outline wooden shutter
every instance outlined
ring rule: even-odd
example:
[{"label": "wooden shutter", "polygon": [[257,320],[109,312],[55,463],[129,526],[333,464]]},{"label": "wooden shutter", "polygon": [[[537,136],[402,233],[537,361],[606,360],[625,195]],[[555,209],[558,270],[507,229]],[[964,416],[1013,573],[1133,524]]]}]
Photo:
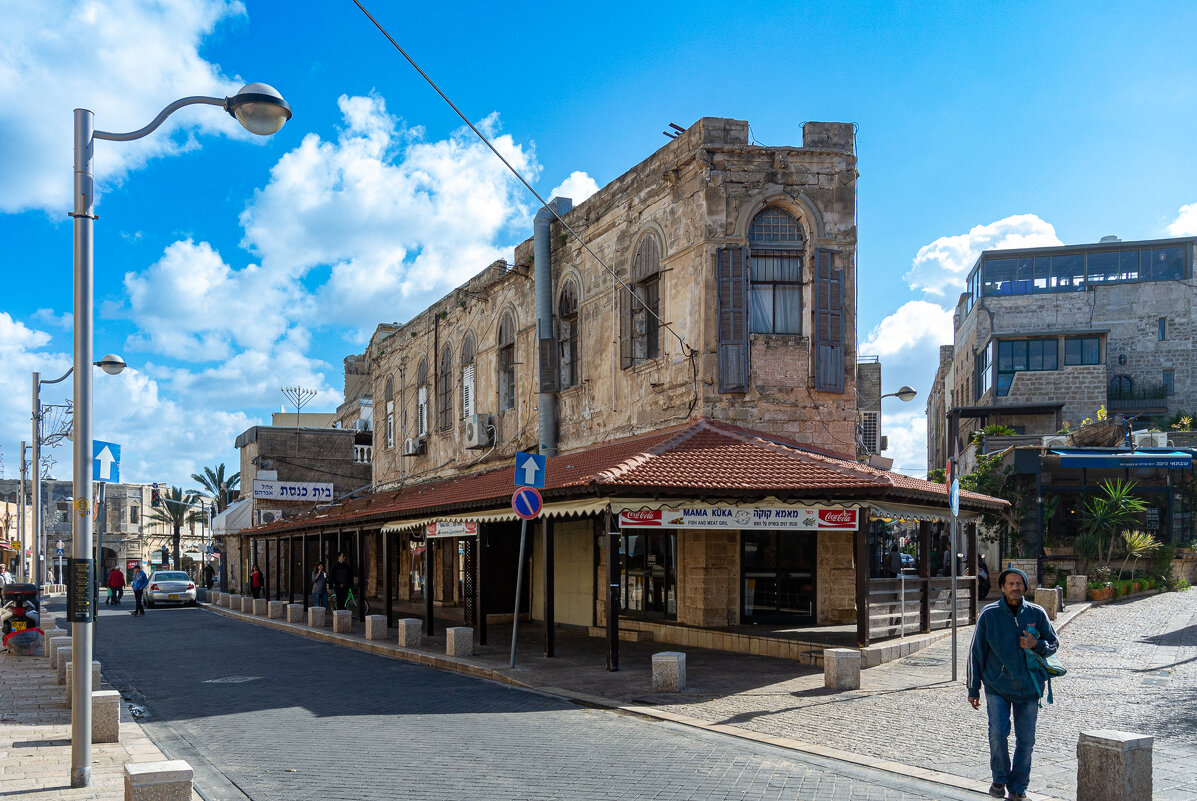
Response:
[{"label": "wooden shutter", "polygon": [[719,389],[720,393],[747,392],[749,380],[749,359],[748,266],[746,249],[742,247],[727,247],[716,250],[716,276],[718,341],[717,346]]},{"label": "wooden shutter", "polygon": [[815,302],[814,316],[815,334],[815,387],[816,391],[843,393],[845,388],[844,316],[843,312],[844,294],[843,270],[834,270],[834,251],[820,249],[817,253],[814,288]]},{"label": "wooden shutter", "polygon": [[427,387],[420,387],[418,391],[418,420],[417,422],[418,436],[422,437],[426,435],[427,431]]},{"label": "wooden shutter", "polygon": [[474,413],[474,364],[469,364],[463,369],[462,380],[462,389],[463,419],[469,419]]},{"label": "wooden shutter", "polygon": [[626,369],[633,365],[632,344],[632,300],[629,295],[633,290],[631,285],[626,287],[617,283],[616,290],[619,294],[620,324],[619,340],[620,344],[620,362],[621,368]]}]

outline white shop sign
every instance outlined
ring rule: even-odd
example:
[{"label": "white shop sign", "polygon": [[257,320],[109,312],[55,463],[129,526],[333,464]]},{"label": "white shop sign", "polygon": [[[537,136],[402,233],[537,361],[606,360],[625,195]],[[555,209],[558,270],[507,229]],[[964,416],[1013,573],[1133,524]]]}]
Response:
[{"label": "white shop sign", "polygon": [[253,498],[264,500],[321,501],[331,501],[333,497],[333,483],[274,481],[253,480]]},{"label": "white shop sign", "polygon": [[478,535],[478,523],[474,521],[443,521],[426,524],[426,538],[445,538],[470,537]]},{"label": "white shop sign", "polygon": [[778,508],[694,507],[688,508],[634,511],[624,510],[619,514],[619,525],[623,528],[665,528],[782,529],[807,531],[828,530],[857,530],[858,510],[852,509],[817,507]]}]

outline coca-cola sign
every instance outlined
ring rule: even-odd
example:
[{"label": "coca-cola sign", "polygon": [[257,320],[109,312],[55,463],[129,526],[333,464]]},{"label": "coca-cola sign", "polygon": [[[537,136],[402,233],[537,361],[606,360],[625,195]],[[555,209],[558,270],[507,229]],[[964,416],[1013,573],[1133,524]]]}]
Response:
[{"label": "coca-cola sign", "polygon": [[842,529],[855,530],[857,526],[857,510],[851,509],[822,509],[818,511],[819,527],[823,529]]}]

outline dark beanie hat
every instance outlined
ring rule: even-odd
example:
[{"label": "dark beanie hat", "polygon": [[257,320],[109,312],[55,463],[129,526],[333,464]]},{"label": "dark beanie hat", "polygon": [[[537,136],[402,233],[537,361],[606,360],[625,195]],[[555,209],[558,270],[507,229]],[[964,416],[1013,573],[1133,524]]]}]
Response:
[{"label": "dark beanie hat", "polygon": [[999,576],[998,586],[1000,587],[1004,586],[1006,576],[1010,574],[1016,574],[1022,578],[1024,584],[1024,588],[1029,589],[1030,585],[1029,580],[1026,573],[1020,569],[1009,567],[1001,572]]}]

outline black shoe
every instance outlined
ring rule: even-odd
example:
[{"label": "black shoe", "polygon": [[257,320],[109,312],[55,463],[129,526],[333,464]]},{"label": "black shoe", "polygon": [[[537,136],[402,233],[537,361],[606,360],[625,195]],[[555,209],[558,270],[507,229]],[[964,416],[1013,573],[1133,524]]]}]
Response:
[{"label": "black shoe", "polygon": [[138,613],[135,611],[133,611],[129,614],[136,616]]},{"label": "black shoe", "polygon": [[1025,793],[1010,791],[1007,797],[1012,801],[1024,801],[1027,799],[1027,795]]},{"label": "black shoe", "polygon": [[998,798],[1005,798],[1006,794],[1005,789],[1005,785],[994,783],[989,787],[988,793],[991,797]]}]

